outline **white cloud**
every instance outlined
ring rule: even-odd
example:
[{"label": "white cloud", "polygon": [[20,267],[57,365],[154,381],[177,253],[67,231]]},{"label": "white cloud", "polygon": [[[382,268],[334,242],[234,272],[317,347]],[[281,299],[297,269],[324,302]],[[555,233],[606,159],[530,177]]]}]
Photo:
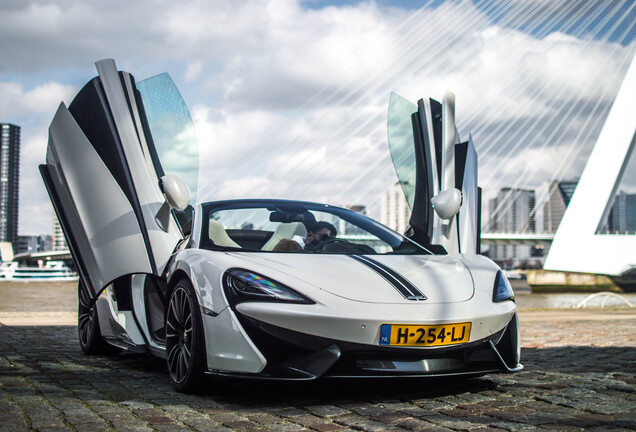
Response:
[{"label": "white cloud", "polygon": [[17,82],[0,82],[0,93],[2,96],[0,99],[0,118],[6,119],[11,118],[29,117],[36,118],[42,115],[52,115],[61,101],[66,101],[68,104],[78,89],[74,86],[66,85],[51,81],[37,86],[29,90],[25,90],[23,85]]},{"label": "white cloud", "polygon": [[78,88],[54,82],[47,82],[28,90],[21,84],[17,82],[0,82],[0,121],[13,123],[21,126],[20,177],[19,210],[19,225],[18,229],[20,234],[52,232],[52,208],[37,166],[45,161],[48,125],[61,101],[70,102]]},{"label": "white cloud", "polygon": [[[633,48],[557,33],[538,37],[494,24],[470,2],[448,3],[413,14],[399,8],[381,9],[371,2],[316,10],[305,9],[298,0],[262,0],[170,2],[80,2],[69,0],[52,3],[44,1],[18,2],[5,6],[1,36],[0,55],[14,60],[0,65],[0,119],[23,126],[22,226],[36,232],[42,221],[32,210],[47,203],[35,168],[43,159],[48,125],[60,100],[69,101],[78,88],[95,75],[93,61],[114,56],[120,69],[127,70],[140,79],[168,70],[190,104],[200,144],[200,198],[212,199],[235,196],[276,196],[337,202],[369,200],[395,180],[386,147],[386,102],[392,89],[414,102],[424,95],[440,98],[447,87],[457,94],[457,117],[463,139],[472,130],[481,157],[482,177],[493,190],[515,181],[526,160],[536,158],[541,167],[526,177],[524,185],[532,185],[549,174],[549,168],[574,141],[590,108],[599,99],[604,106],[612,99]],[[597,124],[584,134],[577,145],[589,152]],[[498,177],[491,174],[503,162],[503,150],[519,144]],[[568,169],[573,175],[581,170],[585,154],[579,153]],[[557,123],[571,106],[578,107],[566,124]]]},{"label": "white cloud", "polygon": [[184,79],[189,82],[193,81],[200,77],[200,76],[203,71],[203,64],[199,61],[195,61],[188,64],[186,70],[184,74]]}]

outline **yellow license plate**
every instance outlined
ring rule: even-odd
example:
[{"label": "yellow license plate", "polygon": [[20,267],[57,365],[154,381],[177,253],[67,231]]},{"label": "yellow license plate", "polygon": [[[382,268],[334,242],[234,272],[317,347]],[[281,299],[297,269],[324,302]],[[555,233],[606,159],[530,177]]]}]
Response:
[{"label": "yellow license plate", "polygon": [[380,345],[397,346],[438,346],[458,344],[468,342],[470,337],[471,325],[470,321],[462,323],[454,323],[438,325],[414,325],[392,324],[382,324],[381,328]]}]

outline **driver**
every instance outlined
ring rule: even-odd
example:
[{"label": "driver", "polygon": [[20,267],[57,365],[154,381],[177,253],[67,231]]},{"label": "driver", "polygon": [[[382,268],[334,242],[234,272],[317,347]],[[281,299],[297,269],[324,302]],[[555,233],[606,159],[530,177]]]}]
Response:
[{"label": "driver", "polygon": [[337,230],[331,223],[323,221],[319,221],[308,227],[307,235],[304,239],[300,236],[297,235],[292,237],[292,240],[296,241],[300,246],[306,250],[314,250],[319,243],[330,238],[335,238],[337,234]]}]

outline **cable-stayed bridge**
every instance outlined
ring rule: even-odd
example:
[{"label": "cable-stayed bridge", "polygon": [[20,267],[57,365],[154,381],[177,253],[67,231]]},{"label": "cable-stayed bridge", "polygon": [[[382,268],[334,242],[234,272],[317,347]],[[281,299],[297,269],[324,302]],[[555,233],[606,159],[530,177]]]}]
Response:
[{"label": "cable-stayed bridge", "polygon": [[[636,3],[628,0],[610,2],[574,0],[547,2],[521,2],[509,0],[444,1],[428,0],[414,12],[395,20],[378,50],[392,53],[389,58],[383,56],[346,76],[334,76],[332,82],[319,90],[293,111],[284,113],[289,123],[272,124],[268,133],[241,163],[250,168],[247,173],[232,166],[222,167],[200,186],[202,201],[236,196],[236,185],[248,185],[245,196],[278,197],[366,205],[372,217],[378,214],[378,195],[397,179],[386,146],[386,104],[388,95],[394,91],[410,100],[439,95],[448,87],[457,94],[457,128],[462,141],[471,133],[479,158],[479,183],[484,192],[482,225],[487,232],[489,222],[512,209],[514,190],[539,187],[543,182],[557,182],[579,176],[597,138],[636,49]],[[531,215],[539,214],[547,200],[549,191],[538,192]],[[488,201],[504,187],[510,190],[492,211],[486,211]],[[289,125],[309,121],[317,126],[313,133]]]},{"label": "cable-stayed bridge", "polygon": [[[380,58],[350,76],[334,76],[332,83],[319,90],[302,105],[285,115],[292,121],[310,121],[321,129],[308,135],[305,129],[274,124],[245,161],[250,168],[249,181],[262,197],[281,196],[339,203],[363,203],[372,208],[379,192],[395,182],[395,176],[386,147],[386,103],[391,90],[413,101],[425,96],[439,96],[447,87],[457,94],[457,127],[463,140],[471,133],[479,156],[481,185],[487,200],[503,187],[518,188],[535,187],[544,181],[557,181],[578,175],[594,143],[634,52],[633,40],[636,35],[636,5],[630,1],[614,2],[567,0],[557,2],[477,1],[437,1],[430,0],[395,24],[381,48],[392,53],[390,59]],[[232,167],[227,167],[202,185],[203,200],[226,196],[232,192],[218,177],[242,178]],[[488,218],[504,212],[511,203],[504,199]],[[331,107],[344,105],[357,108],[341,114]],[[310,108],[325,106],[309,119],[304,117]],[[281,170],[294,187],[279,180]],[[270,153],[276,147],[275,159]]]},{"label": "cable-stayed bridge", "polygon": [[491,245],[513,245],[534,246],[549,247],[554,239],[555,233],[494,233],[482,232],[481,237],[482,244]]},{"label": "cable-stayed bridge", "polygon": [[[463,140],[471,133],[479,156],[479,182],[484,191],[484,203],[505,186],[511,191],[491,212],[484,212],[484,226],[494,218],[511,210],[514,190],[537,187],[540,183],[578,177],[597,139],[635,52],[636,22],[636,3],[629,0],[607,2],[575,0],[524,2],[508,0],[447,1],[429,0],[413,13],[397,16],[378,49],[391,54],[362,66],[355,65],[350,76],[333,76],[333,81],[286,115],[290,122],[273,125],[241,163],[242,170],[233,165],[222,167],[200,185],[201,201],[235,196],[236,188],[223,179],[232,179],[249,185],[249,196],[296,198],[336,203],[367,204],[372,214],[380,192],[395,182],[395,175],[386,146],[386,101],[390,92],[395,91],[412,100],[429,95],[436,97],[447,87],[457,94],[457,128]],[[514,241],[513,237],[483,233],[484,242]],[[289,127],[304,122],[317,125],[312,134],[301,128]],[[546,200],[538,195],[531,213],[537,214]],[[547,241],[517,237],[516,241]]]}]

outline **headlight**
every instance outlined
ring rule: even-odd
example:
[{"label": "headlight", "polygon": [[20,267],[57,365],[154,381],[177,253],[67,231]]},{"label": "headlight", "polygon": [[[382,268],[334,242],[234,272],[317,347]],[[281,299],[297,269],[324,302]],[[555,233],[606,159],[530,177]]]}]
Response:
[{"label": "headlight", "polygon": [[282,284],[255,273],[243,270],[235,269],[227,271],[224,277],[224,285],[227,298],[229,302],[232,306],[243,301],[269,301],[308,304],[316,304],[313,301],[294,290]]},{"label": "headlight", "polygon": [[498,271],[495,279],[495,283],[493,293],[493,302],[499,302],[507,300],[514,300],[514,294],[511,286],[508,280],[505,276],[502,271]]}]

